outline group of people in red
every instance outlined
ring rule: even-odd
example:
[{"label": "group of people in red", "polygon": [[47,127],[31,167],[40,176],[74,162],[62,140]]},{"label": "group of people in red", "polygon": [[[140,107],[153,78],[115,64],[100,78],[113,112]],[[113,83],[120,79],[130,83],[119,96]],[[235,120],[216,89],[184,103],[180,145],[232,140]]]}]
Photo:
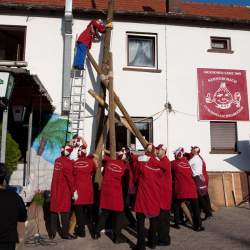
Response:
[{"label": "group of people in red", "polygon": [[[148,144],[143,155],[133,154],[127,147],[118,152],[116,160],[112,160],[108,154],[104,155],[101,166],[102,178],[100,188],[97,188],[98,192],[94,192],[94,177],[98,166],[96,158],[92,155],[87,155],[87,145],[81,137],[75,136],[70,144],[63,147],[61,151],[61,155],[55,162],[54,170],[51,187],[50,209],[51,213],[51,229],[48,236],[54,238],[58,229],[58,214],[61,218],[60,234],[62,238],[67,239],[85,236],[85,226],[87,225],[92,238],[97,239],[101,237],[101,231],[109,226],[112,230],[113,241],[118,244],[124,242],[121,232],[122,228],[129,226],[137,231],[137,243],[134,249],[143,250],[148,246],[153,249],[158,245],[163,246],[170,245],[170,216],[171,208],[174,212],[174,228],[180,228],[179,224],[185,222],[181,208],[184,201],[190,209],[192,216],[192,226],[194,231],[204,231],[200,214],[201,208],[205,214],[205,218],[213,216],[207,189],[208,181],[205,163],[199,154],[201,150],[197,147],[192,147],[190,153],[185,153],[183,148],[178,148],[174,153],[175,159],[171,163],[166,155],[167,149],[161,144],[156,147],[152,144]],[[70,213],[74,210],[76,217],[75,236],[68,234]],[[145,240],[145,218],[149,219],[148,241]],[[98,203],[98,217],[93,214],[93,207]]]}]

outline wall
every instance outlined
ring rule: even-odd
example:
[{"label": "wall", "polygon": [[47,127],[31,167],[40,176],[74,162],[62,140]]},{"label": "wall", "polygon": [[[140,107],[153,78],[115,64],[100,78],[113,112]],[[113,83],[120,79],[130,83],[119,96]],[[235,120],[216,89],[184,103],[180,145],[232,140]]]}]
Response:
[{"label": "wall", "polygon": [[[250,33],[246,31],[192,27],[170,25],[121,22],[115,22],[112,37],[111,47],[114,58],[114,89],[131,116],[149,116],[163,109],[168,97],[169,101],[177,112],[168,115],[164,114],[154,122],[154,144],[163,143],[169,147],[169,157],[173,160],[172,151],[179,146],[184,146],[188,151],[191,145],[200,145],[203,156],[207,163],[208,171],[237,171],[250,169],[249,145],[248,141],[250,135],[249,122],[238,122],[239,155],[231,154],[222,154],[218,155],[210,154],[210,131],[209,122],[197,121],[197,75],[196,71],[197,67],[211,68],[242,69],[247,71],[247,78],[249,82],[250,64],[247,54],[250,41]],[[60,114],[61,109],[62,63],[63,41],[61,33],[61,18],[38,17],[34,16],[0,15],[0,25],[27,25],[26,52],[26,60],[29,64],[28,68],[32,74],[37,74],[53,99],[53,104],[56,108],[55,112]],[[161,73],[155,73],[124,71],[123,68],[126,64],[126,31],[137,32],[150,32],[158,34],[158,63]],[[87,118],[85,122],[85,137],[92,151],[96,126],[94,118],[98,107],[90,95],[86,94]],[[231,37],[233,54],[208,53],[207,50],[210,46],[210,36],[216,36]],[[98,91],[99,85],[96,81],[96,74],[92,70],[89,64],[87,64],[88,73],[86,81],[86,90],[91,88]],[[75,19],[73,29],[73,39],[82,32],[88,21]],[[94,43],[91,52],[100,63],[100,43]],[[250,87],[248,82],[248,97],[249,95]]]},{"label": "wall", "polygon": [[4,15],[0,15],[0,25],[18,25],[27,27],[26,40],[25,59],[28,63],[28,68],[32,74],[37,74],[51,96],[53,100],[53,104],[56,108],[56,112],[60,112],[61,108],[62,78],[62,56],[63,52],[62,48],[63,44],[63,39],[61,35],[61,19],[57,18],[39,17],[32,16]]},{"label": "wall", "polygon": [[[241,154],[237,155],[233,154],[210,154],[210,124],[206,121],[197,121],[197,114],[198,101],[197,94],[197,68],[210,68],[239,69],[246,70],[248,85],[248,101],[249,103],[250,91],[250,61],[246,55],[248,50],[247,45],[250,41],[250,33],[246,31],[192,27],[176,26],[167,26],[167,61],[168,63],[167,72],[168,92],[169,100],[178,112],[169,115],[169,140],[170,150],[182,145],[188,150],[192,144],[201,146],[201,152],[207,163],[207,167],[209,171],[229,171],[250,170],[250,150],[249,143],[250,129],[249,122],[238,122],[238,144]],[[206,50],[210,48],[210,36],[231,37],[233,54],[217,53],[210,53]]]}]

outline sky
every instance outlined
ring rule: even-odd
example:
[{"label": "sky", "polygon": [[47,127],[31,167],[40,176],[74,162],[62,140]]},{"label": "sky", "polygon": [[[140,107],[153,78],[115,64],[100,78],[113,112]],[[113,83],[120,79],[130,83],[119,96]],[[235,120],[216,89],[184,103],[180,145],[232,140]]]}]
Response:
[{"label": "sky", "polygon": [[204,3],[219,4],[233,5],[246,6],[250,6],[250,0],[185,0],[183,1],[190,2]]}]

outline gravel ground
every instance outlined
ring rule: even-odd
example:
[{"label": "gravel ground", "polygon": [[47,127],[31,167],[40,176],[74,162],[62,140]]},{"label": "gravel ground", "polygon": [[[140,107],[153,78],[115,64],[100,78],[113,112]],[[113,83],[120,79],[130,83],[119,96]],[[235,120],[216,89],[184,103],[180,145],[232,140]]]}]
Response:
[{"label": "gravel ground", "polygon": [[[172,241],[171,246],[165,247],[157,247],[157,249],[182,250],[225,250],[241,250],[250,249],[250,209],[246,207],[244,208],[224,208],[215,213],[213,218],[208,220],[203,223],[205,227],[205,231],[201,232],[193,232],[190,228],[182,226],[179,230],[171,228],[171,239]],[[130,249],[136,242],[136,233],[132,230],[123,230],[123,234],[127,239],[128,242],[117,245],[113,244],[109,237],[103,233],[101,238],[98,240],[92,240],[88,234],[84,239],[80,238],[73,240],[62,240],[57,236],[54,242],[49,241],[47,237],[45,237],[44,247],[39,244],[35,245],[32,241],[28,242],[32,244],[25,244],[23,249],[32,250],[85,250],[83,249],[92,250],[107,250],[114,249],[121,250]]]}]

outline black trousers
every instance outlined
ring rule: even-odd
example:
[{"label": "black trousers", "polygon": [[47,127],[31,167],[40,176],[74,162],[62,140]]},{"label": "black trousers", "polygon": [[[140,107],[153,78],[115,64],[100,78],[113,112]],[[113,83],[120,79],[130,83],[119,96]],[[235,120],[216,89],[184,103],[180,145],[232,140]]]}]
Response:
[{"label": "black trousers", "polygon": [[0,242],[0,250],[15,250],[16,244],[15,242]]},{"label": "black trousers", "polygon": [[133,197],[133,195],[131,195],[127,194],[126,198],[124,198],[125,202],[124,207],[124,212],[129,224],[132,226],[135,226],[136,224],[136,220],[131,210],[131,206]]},{"label": "black trousers", "polygon": [[184,223],[184,217],[182,209],[180,209],[180,205],[177,201],[176,198],[174,201],[173,199],[172,207],[174,215],[174,219],[175,225],[179,225],[180,223]]},{"label": "black trousers", "polygon": [[[145,220],[146,216],[142,213],[136,213],[137,225],[137,249],[140,250],[144,250],[146,249],[145,234]],[[149,244],[154,245],[158,244],[157,243],[157,231],[158,217],[154,217],[149,219],[150,224],[148,234],[148,240]]]},{"label": "black trousers", "polygon": [[87,225],[89,229],[90,232],[92,232],[94,231],[94,227],[93,222],[91,211],[92,207],[91,205],[75,205],[75,210],[76,220],[77,228],[77,232],[80,232],[78,233],[85,231],[85,225]]},{"label": "black trousers", "polygon": [[162,210],[161,208],[160,215],[158,218],[157,232],[158,236],[158,242],[169,244],[170,244],[170,211],[168,210]]},{"label": "black trousers", "polygon": [[200,194],[198,198],[199,199],[199,203],[200,207],[205,214],[206,216],[210,216],[212,215],[212,211],[210,199],[208,192],[207,194],[202,196]]},{"label": "black trousers", "polygon": [[[57,231],[60,230],[59,233],[62,237],[66,237],[68,236],[69,224],[69,212],[67,213],[55,213],[51,212],[51,233],[56,234]],[[58,223],[60,226],[60,222],[59,217],[60,215],[61,223],[61,227],[58,227]]]},{"label": "black trousers", "polygon": [[188,201],[190,202],[190,204],[192,211],[193,223],[193,227],[196,228],[200,227],[202,224],[201,218],[200,215],[200,211],[198,199],[177,199],[176,203],[177,203],[175,210],[175,222],[178,226],[180,219],[179,215],[180,211],[180,206],[181,202]]},{"label": "black trousers", "polygon": [[98,221],[96,228],[96,232],[99,232],[104,229],[107,221],[110,216],[111,216],[112,220],[112,230],[115,238],[119,238],[121,235],[121,231],[123,227],[124,223],[124,216],[123,212],[119,212],[111,210],[103,209],[102,208],[101,214]]}]

